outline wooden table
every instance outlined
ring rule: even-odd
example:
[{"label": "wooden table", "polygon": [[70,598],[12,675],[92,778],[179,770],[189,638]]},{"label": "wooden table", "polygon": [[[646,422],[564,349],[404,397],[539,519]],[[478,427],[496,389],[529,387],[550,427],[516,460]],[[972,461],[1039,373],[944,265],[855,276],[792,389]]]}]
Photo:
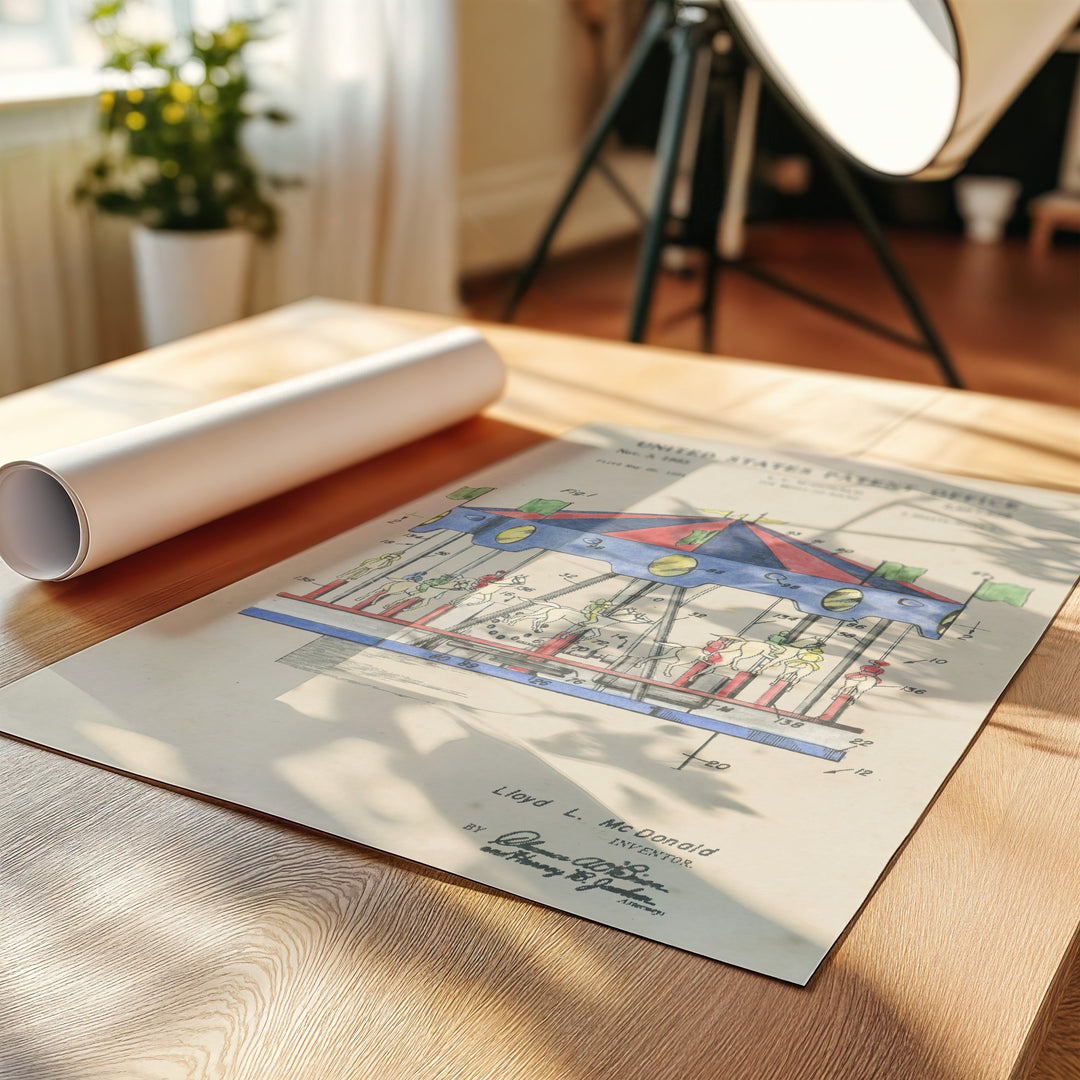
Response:
[{"label": "wooden table", "polygon": [[[1080,603],[1071,598],[846,935],[805,990],[596,925],[412,864],[0,738],[0,1077],[22,1080],[225,1077],[229,1080],[607,1078],[966,1080],[1027,1076],[1076,1076],[1074,1001],[1060,1012],[1080,925],[1080,684],[1076,662]],[[493,327],[485,328],[512,370],[508,393],[490,412],[369,467],[328,477],[285,499],[263,503],[72,582],[42,586],[0,571],[0,680],[4,683],[221,586],[475,468],[579,423],[606,419],[737,441],[875,458],[962,474],[1080,490],[1080,415],[1069,410],[923,386],[818,373]],[[445,327],[447,319],[322,301],[308,301],[0,401],[0,455],[18,456],[124,427]],[[1059,1027],[1038,1057],[1056,1010]]]}]

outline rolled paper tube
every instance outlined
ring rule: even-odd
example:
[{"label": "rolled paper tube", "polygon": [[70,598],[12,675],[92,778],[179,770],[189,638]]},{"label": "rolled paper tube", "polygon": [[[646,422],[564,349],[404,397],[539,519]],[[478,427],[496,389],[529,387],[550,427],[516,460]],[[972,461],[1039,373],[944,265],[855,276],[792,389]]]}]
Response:
[{"label": "rolled paper tube", "polygon": [[499,357],[481,335],[467,328],[456,328],[406,345],[292,378],[138,427],[0,466],[0,555],[16,572],[38,580],[66,580],[231,512],[432,433],[473,415],[499,397],[506,377]]}]

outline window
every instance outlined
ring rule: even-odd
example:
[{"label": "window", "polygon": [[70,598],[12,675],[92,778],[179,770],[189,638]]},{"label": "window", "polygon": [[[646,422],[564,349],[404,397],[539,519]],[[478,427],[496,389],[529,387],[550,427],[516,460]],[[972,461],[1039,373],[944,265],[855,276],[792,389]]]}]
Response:
[{"label": "window", "polygon": [[[101,60],[101,51],[94,34],[86,24],[86,14],[94,0],[0,0],[0,103],[88,96],[99,88],[96,72]],[[136,0],[126,16],[136,37],[166,37],[176,29],[185,30],[195,22],[223,23],[231,13],[250,16],[255,10],[266,7],[265,0]]]},{"label": "window", "polygon": [[22,71],[31,71],[72,66],[77,63],[76,54],[82,43],[76,40],[82,36],[70,4],[65,0],[0,0],[0,71],[7,75]]}]

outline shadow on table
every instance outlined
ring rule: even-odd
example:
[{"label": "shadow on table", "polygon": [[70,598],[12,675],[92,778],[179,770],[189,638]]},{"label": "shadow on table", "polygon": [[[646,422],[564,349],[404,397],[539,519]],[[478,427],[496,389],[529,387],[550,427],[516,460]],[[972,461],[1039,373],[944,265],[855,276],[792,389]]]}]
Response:
[{"label": "shadow on table", "polygon": [[[916,1076],[923,1080],[967,1080],[944,1046],[929,1046],[871,985],[834,955],[804,990],[591,923],[395,858],[85,766],[20,744],[4,741],[6,786],[1,887],[5,917],[0,1003],[5,1041],[0,1077],[22,1080],[164,1075],[269,1080],[288,1077],[558,1077],[562,1080],[645,1080],[656,1076],[807,1080]],[[82,809],[69,809],[76,791]]]}]

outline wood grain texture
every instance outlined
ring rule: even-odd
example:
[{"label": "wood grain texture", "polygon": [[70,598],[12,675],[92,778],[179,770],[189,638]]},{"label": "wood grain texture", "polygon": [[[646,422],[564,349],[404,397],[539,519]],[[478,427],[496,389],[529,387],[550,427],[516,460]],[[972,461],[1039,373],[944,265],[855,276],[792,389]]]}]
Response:
[{"label": "wood grain texture", "polygon": [[[1054,1041],[1036,1068],[1040,1080],[1068,1077],[1068,1013],[1080,996],[1069,990],[1064,1014],[1054,1019],[1075,952],[1080,911],[1080,671],[1080,604],[1071,598],[854,923],[805,990],[648,942],[375,852],[151,785],[11,740],[0,740],[0,913],[0,1076],[7,1080],[315,1080],[338,1077],[583,1080],[723,1077],[727,1080],[1005,1080],[1029,1073],[1047,1030]],[[508,393],[489,413],[370,465],[343,471],[280,500],[270,500],[72,582],[43,586],[0,572],[0,682],[18,676],[269,564],[424,491],[580,422],[608,420],[806,451],[836,453],[1078,490],[1077,416],[1067,409],[941,390],[491,327],[485,329],[513,370]],[[12,457],[120,427],[445,327],[436,317],[311,301],[0,401],[0,451]]]}]

